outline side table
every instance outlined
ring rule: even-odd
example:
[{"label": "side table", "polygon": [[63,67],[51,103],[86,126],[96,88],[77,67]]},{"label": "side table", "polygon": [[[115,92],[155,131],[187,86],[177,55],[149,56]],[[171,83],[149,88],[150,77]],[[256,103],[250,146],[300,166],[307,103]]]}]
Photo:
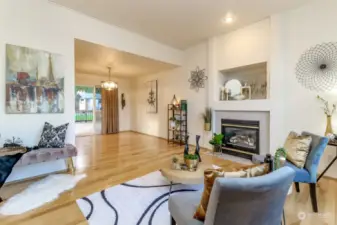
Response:
[{"label": "side table", "polygon": [[332,161],[330,163],[324,170],[320,175],[317,180],[317,183],[321,178],[321,177],[325,176],[324,175],[334,163],[337,159],[337,141],[330,140],[328,144],[328,146],[332,146],[336,148],[336,155]]}]

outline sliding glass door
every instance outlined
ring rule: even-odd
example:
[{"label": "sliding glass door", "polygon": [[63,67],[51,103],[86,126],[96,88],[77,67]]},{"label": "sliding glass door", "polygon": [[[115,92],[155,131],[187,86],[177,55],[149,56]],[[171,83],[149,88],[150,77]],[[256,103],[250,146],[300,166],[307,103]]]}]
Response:
[{"label": "sliding glass door", "polygon": [[95,87],[83,86],[75,86],[75,108],[76,136],[81,136],[97,134],[101,134],[101,98],[100,89]]},{"label": "sliding glass door", "polygon": [[97,134],[101,134],[102,130],[102,101],[101,88],[100,86],[96,86],[95,89],[95,98],[94,115],[94,119],[95,117],[94,124],[94,133]]}]

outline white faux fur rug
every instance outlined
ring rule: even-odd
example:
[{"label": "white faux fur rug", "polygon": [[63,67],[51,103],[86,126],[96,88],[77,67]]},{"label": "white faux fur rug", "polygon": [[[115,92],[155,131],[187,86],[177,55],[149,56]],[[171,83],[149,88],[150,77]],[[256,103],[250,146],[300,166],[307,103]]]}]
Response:
[{"label": "white faux fur rug", "polygon": [[0,210],[0,214],[5,215],[16,215],[21,214],[36,208],[40,207],[45,204],[53,201],[58,198],[60,194],[75,187],[78,182],[87,176],[85,174],[73,176],[68,174],[57,174],[55,175],[51,175],[39,181],[32,184],[26,189],[20,193],[14,196],[9,199],[1,206]]}]

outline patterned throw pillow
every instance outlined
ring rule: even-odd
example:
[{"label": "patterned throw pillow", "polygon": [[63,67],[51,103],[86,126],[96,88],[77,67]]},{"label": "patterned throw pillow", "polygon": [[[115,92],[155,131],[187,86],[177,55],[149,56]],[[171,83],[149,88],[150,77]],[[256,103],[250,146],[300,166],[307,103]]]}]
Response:
[{"label": "patterned throw pillow", "polygon": [[52,127],[54,126],[47,122],[45,122],[40,141],[38,145],[41,148],[62,148],[66,145],[65,144],[66,133],[69,123],[56,127]]},{"label": "patterned throw pillow", "polygon": [[286,158],[296,166],[301,169],[304,167],[310,148],[311,143],[312,141],[312,137],[310,136],[300,135],[295,132],[290,132],[284,145],[284,147],[286,151]]},{"label": "patterned throw pillow", "polygon": [[221,168],[219,169],[208,169],[204,171],[204,190],[202,196],[201,201],[194,215],[194,218],[204,222],[206,214],[206,213],[212,189],[215,181],[217,177],[234,178],[241,178],[261,176],[268,173],[269,172],[269,168],[268,164],[262,164],[260,165],[254,165],[244,166],[238,169],[232,169],[234,170],[228,172]]}]

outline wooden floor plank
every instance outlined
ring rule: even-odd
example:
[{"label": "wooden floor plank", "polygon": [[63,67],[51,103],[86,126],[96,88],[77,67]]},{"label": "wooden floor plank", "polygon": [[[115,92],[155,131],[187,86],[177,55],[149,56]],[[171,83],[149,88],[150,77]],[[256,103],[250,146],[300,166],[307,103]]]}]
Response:
[{"label": "wooden floor plank", "polygon": [[[136,178],[157,170],[165,166],[169,166],[172,156],[183,152],[183,147],[168,145],[166,141],[162,139],[131,132],[124,132],[116,135],[103,135],[79,137],[76,140],[76,144],[79,150],[79,154],[76,161],[77,171],[76,173],[80,174],[84,173],[88,176],[83,180],[72,190],[61,195],[59,199],[36,210],[18,216],[0,217],[0,225],[6,225],[22,224],[25,225],[82,225],[87,224],[75,201],[80,198],[132,179]],[[308,185],[301,185],[301,193],[296,193],[294,189],[293,192],[287,199],[285,209],[288,225],[337,225],[336,217],[337,211],[336,205],[337,199],[337,181],[322,178],[317,190],[318,198],[318,202],[320,213],[316,214],[312,212]],[[7,199],[25,188],[34,181],[28,181],[4,187],[0,192]],[[219,165],[227,163],[221,159],[214,157],[203,155],[202,156],[205,161]],[[305,214],[305,218],[301,221],[298,216],[301,211]]]}]

